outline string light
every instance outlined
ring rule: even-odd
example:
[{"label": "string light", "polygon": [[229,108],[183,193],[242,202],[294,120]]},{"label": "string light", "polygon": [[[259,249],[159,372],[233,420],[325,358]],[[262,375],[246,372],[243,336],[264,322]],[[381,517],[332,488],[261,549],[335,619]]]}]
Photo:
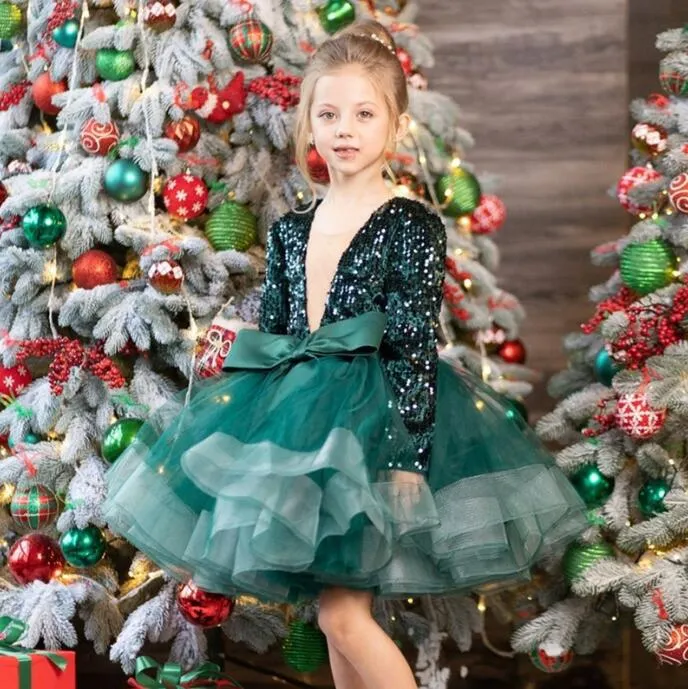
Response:
[{"label": "string light", "polygon": [[486,613],[487,607],[484,596],[480,596],[479,603],[478,601],[477,607],[478,611],[482,614]]}]

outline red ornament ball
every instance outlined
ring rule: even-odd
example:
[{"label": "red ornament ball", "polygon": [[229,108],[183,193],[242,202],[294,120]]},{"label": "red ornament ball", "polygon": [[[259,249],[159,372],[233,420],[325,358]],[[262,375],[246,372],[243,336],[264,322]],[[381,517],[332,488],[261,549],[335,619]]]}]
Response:
[{"label": "red ornament ball", "polygon": [[96,155],[105,156],[119,142],[120,134],[118,127],[113,121],[102,123],[91,117],[84,125],[80,134],[80,142],[83,149],[88,153]]},{"label": "red ornament ball", "polygon": [[1,182],[0,183],[0,205],[2,205],[9,195],[8,191],[5,185]]},{"label": "red ornament ball", "polygon": [[326,184],[330,182],[329,173],[326,161],[320,154],[314,146],[311,146],[307,154],[307,165],[309,174],[313,182],[320,184]]},{"label": "red ornament ball", "polygon": [[165,206],[170,214],[182,220],[188,220],[199,216],[205,211],[209,193],[208,188],[200,177],[189,174],[180,174],[169,179],[166,183],[163,190],[163,199]]},{"label": "red ornament ball", "polygon": [[184,275],[181,266],[175,261],[171,259],[167,259],[155,263],[150,266],[148,273],[148,278],[149,282],[155,289],[163,294],[167,295],[179,293],[183,283]]},{"label": "red ornament ball", "polygon": [[661,109],[665,109],[670,103],[669,98],[663,94],[657,93],[653,93],[648,96],[646,100],[648,104],[656,107]]},{"label": "red ornament ball", "polygon": [[49,72],[45,70],[36,80],[32,86],[32,95],[35,105],[44,113],[50,115],[57,115],[60,111],[60,107],[53,105],[52,100],[53,96],[67,91],[67,82],[64,80],[57,82],[52,81]]},{"label": "red ornament ball", "polygon": [[498,348],[498,355],[506,362],[512,364],[524,364],[526,360],[527,356],[526,350],[524,344],[519,340],[507,340]]},{"label": "red ornament ball", "polygon": [[193,581],[188,581],[177,588],[177,604],[180,612],[185,619],[193,624],[206,628],[215,627],[223,623],[230,615],[234,605],[233,600],[220,594],[207,592],[199,589]]},{"label": "red ornament ball", "polygon": [[656,652],[656,656],[659,661],[664,664],[679,666],[685,664],[688,659],[688,624],[674,625],[669,632],[667,640],[659,651]]},{"label": "red ornament ball", "polygon": [[662,127],[646,123],[638,123],[633,128],[631,134],[631,139],[634,146],[639,150],[647,154],[654,155],[658,155],[665,152],[667,148],[668,133]]},{"label": "red ornament ball", "polygon": [[77,258],[72,267],[72,278],[77,287],[85,289],[92,289],[98,286],[112,283],[116,281],[118,276],[117,264],[112,256],[104,251],[93,249],[86,252]]},{"label": "red ornament ball", "polygon": [[475,234],[490,234],[498,230],[503,224],[506,218],[506,207],[500,198],[493,194],[483,194],[477,207],[471,215],[471,231]]},{"label": "red ornament ball", "polygon": [[617,197],[621,205],[631,213],[637,215],[641,213],[646,213],[652,210],[652,206],[642,206],[635,203],[629,198],[629,193],[635,186],[657,181],[661,179],[661,174],[651,168],[642,166],[635,166],[627,171],[621,178],[617,186]]},{"label": "red ornament ball", "polygon": [[198,142],[200,137],[201,131],[200,123],[198,119],[189,115],[187,115],[179,120],[169,122],[165,128],[165,136],[173,141],[177,144],[179,152],[182,153],[191,150]]},{"label": "red ornament ball", "polygon": [[670,201],[673,207],[680,213],[688,214],[688,173],[684,172],[677,176],[671,181],[668,192]]},{"label": "red ornament ball", "polygon": [[19,583],[25,585],[34,581],[39,580],[46,583],[56,576],[60,574],[65,564],[64,557],[59,546],[54,540],[43,534],[32,533],[22,537],[15,542],[8,553],[8,566],[11,573]]},{"label": "red ornament ball", "polygon": [[32,382],[32,375],[26,366],[20,364],[15,366],[5,367],[0,366],[0,394],[13,397],[20,393],[28,384]]},{"label": "red ornament ball", "polygon": [[156,33],[160,33],[169,30],[175,25],[177,16],[177,2],[172,0],[148,0],[143,10],[143,20],[147,27]]},{"label": "red ornament ball", "polygon": [[401,66],[404,73],[407,77],[411,76],[414,72],[415,67],[414,67],[411,55],[404,49],[398,46],[395,51]]},{"label": "red ornament ball", "polygon": [[618,398],[615,418],[617,426],[634,439],[639,440],[646,440],[655,435],[662,427],[666,419],[666,410],[653,408],[649,403],[645,392],[635,391],[635,392],[622,395]]},{"label": "red ornament ball", "polygon": [[546,673],[555,673],[560,672],[568,668],[573,661],[574,657],[573,651],[552,647],[546,647],[544,645],[530,651],[529,656],[535,667]]}]

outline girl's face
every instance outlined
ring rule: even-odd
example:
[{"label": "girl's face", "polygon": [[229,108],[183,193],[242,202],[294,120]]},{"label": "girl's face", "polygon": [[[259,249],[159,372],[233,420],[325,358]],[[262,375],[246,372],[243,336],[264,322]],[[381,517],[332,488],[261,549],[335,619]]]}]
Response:
[{"label": "girl's face", "polygon": [[311,129],[316,148],[328,165],[331,177],[336,180],[338,174],[344,177],[351,177],[368,170],[379,169],[384,161],[385,150],[392,125],[384,99],[359,66],[348,66],[333,73],[321,76],[316,82],[310,114]]}]

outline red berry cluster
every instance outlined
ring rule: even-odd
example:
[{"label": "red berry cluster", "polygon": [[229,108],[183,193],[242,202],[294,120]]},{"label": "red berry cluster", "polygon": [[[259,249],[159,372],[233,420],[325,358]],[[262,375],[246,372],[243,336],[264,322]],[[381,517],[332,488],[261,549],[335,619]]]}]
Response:
[{"label": "red berry cluster", "polygon": [[688,286],[683,286],[675,293],[672,305],[648,305],[634,304],[627,309],[628,326],[624,332],[610,344],[614,359],[623,363],[628,369],[640,369],[650,357],[662,354],[667,347],[683,340],[684,336],[681,324],[688,313]]},{"label": "red berry cluster", "polygon": [[613,428],[616,424],[615,412],[607,412],[609,403],[616,400],[616,394],[612,391],[610,391],[598,401],[597,405],[599,412],[591,417],[593,425],[582,430],[582,435],[587,438],[591,438],[599,435]]},{"label": "red berry cluster", "polygon": [[273,75],[268,75],[255,78],[248,84],[248,91],[270,101],[285,110],[286,110],[299,104],[299,92],[301,81],[301,77],[289,74],[278,68]]},{"label": "red berry cluster", "polygon": [[604,320],[613,313],[624,310],[637,300],[638,296],[635,292],[624,286],[619,290],[617,294],[601,302],[597,305],[595,315],[588,321],[580,326],[585,334],[592,334]]},{"label": "red berry cluster", "polygon": [[[465,321],[470,317],[470,313],[459,305],[465,298],[465,292],[458,286],[446,280],[443,286],[443,295],[445,300],[448,304],[451,312],[457,319]],[[445,257],[445,268],[448,274],[460,285],[467,279],[471,279],[472,275],[466,271],[460,270],[452,258]]]},{"label": "red berry cluster", "polygon": [[11,107],[18,105],[28,90],[31,86],[31,82],[27,81],[23,81],[11,86],[8,91],[0,94],[0,111],[6,111]]},{"label": "red berry cluster", "polygon": [[56,0],[53,11],[50,16],[44,33],[44,37],[48,37],[53,30],[64,23],[66,21],[74,17],[79,4],[73,0]]},{"label": "red berry cluster", "polygon": [[85,347],[81,342],[64,337],[54,339],[50,338],[41,338],[34,340],[28,340],[21,343],[16,358],[18,363],[22,363],[31,357],[43,357],[54,356],[53,360],[48,369],[48,378],[51,390],[56,396],[61,394],[73,368],[79,368],[87,370],[104,382],[111,388],[121,388],[126,384],[126,380],[112,360],[105,355],[103,342],[90,347]]}]

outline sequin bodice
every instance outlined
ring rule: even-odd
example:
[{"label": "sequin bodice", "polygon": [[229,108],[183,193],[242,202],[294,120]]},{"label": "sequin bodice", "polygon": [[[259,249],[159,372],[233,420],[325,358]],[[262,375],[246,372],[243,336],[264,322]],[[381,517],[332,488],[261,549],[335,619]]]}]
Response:
[{"label": "sequin bodice", "polygon": [[[356,316],[368,311],[381,311],[387,314],[387,326],[380,350],[381,361],[396,396],[400,413],[416,444],[417,454],[412,466],[398,465],[389,468],[426,472],[431,451],[435,412],[437,353],[436,328],[441,304],[446,246],[445,228],[441,219],[420,202],[396,197],[378,209],[357,233],[341,257],[327,296],[321,325]],[[315,209],[304,213],[290,212],[274,224],[268,233],[266,275],[259,326],[262,331],[304,337],[308,335],[305,264],[307,243]]]}]

